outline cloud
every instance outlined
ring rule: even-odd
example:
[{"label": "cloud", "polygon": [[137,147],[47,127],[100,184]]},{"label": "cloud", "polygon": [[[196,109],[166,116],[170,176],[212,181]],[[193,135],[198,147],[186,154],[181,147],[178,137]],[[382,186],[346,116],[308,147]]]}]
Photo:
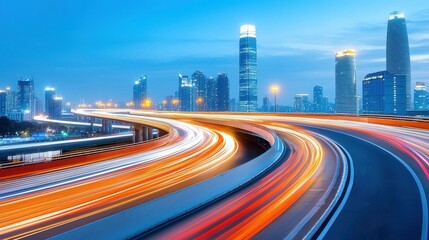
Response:
[{"label": "cloud", "polygon": [[423,63],[429,63],[429,54],[414,54],[416,55],[411,55],[410,57],[412,62]]}]

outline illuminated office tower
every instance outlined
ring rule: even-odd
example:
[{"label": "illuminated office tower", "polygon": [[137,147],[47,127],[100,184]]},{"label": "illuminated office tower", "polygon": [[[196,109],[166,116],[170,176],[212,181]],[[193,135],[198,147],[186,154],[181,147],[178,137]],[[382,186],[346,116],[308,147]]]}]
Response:
[{"label": "illuminated office tower", "polygon": [[134,107],[138,109],[143,107],[143,102],[147,97],[147,76],[142,75],[139,79],[134,82],[133,89],[133,99]]},{"label": "illuminated office tower", "polygon": [[35,104],[34,99],[35,101],[34,84],[33,79],[24,79],[26,80],[20,79],[22,80],[18,80],[18,93],[17,97],[18,109],[19,111],[28,113],[30,121],[33,117],[35,112]]},{"label": "illuminated office tower", "polygon": [[416,82],[416,85],[414,91],[414,110],[418,110],[416,111],[423,110],[429,110],[429,94],[426,90],[425,82]]},{"label": "illuminated office tower", "polygon": [[208,79],[203,73],[203,72],[197,70],[192,74],[191,79],[191,80],[195,87],[196,99],[197,101],[199,98],[198,106],[198,110],[203,111],[208,111],[208,100],[209,102],[208,95]]},{"label": "illuminated office tower", "polygon": [[245,112],[251,112],[255,111],[258,107],[257,86],[257,54],[256,33],[256,29],[254,25],[243,25],[240,29],[239,56],[239,99],[240,111]]},{"label": "illuminated office tower", "polygon": [[61,119],[62,113],[62,104],[63,98],[61,97],[55,96],[53,100],[52,113],[52,119]]},{"label": "illuminated office tower", "polygon": [[[411,83],[410,60],[410,55],[408,37],[406,24],[404,12],[396,11],[390,14],[389,17],[387,30],[386,53],[386,71],[396,75],[405,75],[404,79],[406,88],[405,100],[405,109],[411,109]],[[398,106],[399,108],[403,108],[402,106]],[[402,100],[399,102],[404,102]]]},{"label": "illuminated office tower", "polygon": [[0,90],[0,117],[3,116],[7,116],[7,92],[3,90]]},{"label": "illuminated office tower", "polygon": [[315,86],[313,89],[313,98],[314,112],[322,112],[322,107],[323,91],[323,87],[321,86]]},{"label": "illuminated office tower", "polygon": [[229,111],[229,100],[230,102],[229,95],[229,82],[228,75],[225,73],[219,73],[217,77],[216,85],[217,83],[216,92],[216,110],[219,111]]},{"label": "illuminated office tower", "polygon": [[196,88],[193,80],[187,76],[186,76],[179,74],[179,98],[180,110],[183,111],[195,111],[196,109]]},{"label": "illuminated office tower", "polygon": [[355,50],[351,49],[346,50],[342,51],[336,53],[335,64],[335,95],[336,113],[356,114],[358,113],[357,90],[356,71],[356,67]]},{"label": "illuminated office tower", "polygon": [[378,72],[367,74],[363,80],[362,88],[363,90],[363,113],[374,114],[404,115],[406,114],[405,101],[405,75],[395,75],[385,71]]},{"label": "illuminated office tower", "polygon": [[44,111],[46,115],[50,118],[54,118],[54,99],[56,96],[55,88],[52,88],[48,87],[46,88],[45,89],[45,104]]},{"label": "illuminated office tower", "polygon": [[9,87],[7,87],[5,91],[7,92],[7,113],[18,110],[17,92],[13,90]]},{"label": "illuminated office tower", "polygon": [[308,94],[296,94],[294,100],[294,108],[296,112],[308,112],[310,106],[308,98]]},{"label": "illuminated office tower", "polygon": [[216,111],[216,79],[212,78],[214,77],[209,77],[207,78],[206,87],[206,91],[205,100],[203,101],[205,109],[205,111]]}]

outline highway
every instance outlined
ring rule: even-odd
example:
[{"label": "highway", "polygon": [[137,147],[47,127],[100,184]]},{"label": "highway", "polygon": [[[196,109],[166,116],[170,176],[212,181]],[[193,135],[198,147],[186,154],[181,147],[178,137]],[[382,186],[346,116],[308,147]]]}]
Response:
[{"label": "highway", "polygon": [[[32,236],[56,227],[103,212],[112,214],[112,209],[118,208],[132,202],[137,203],[161,196],[169,191],[192,184],[192,180],[207,174],[209,178],[211,170],[217,174],[226,168],[235,166],[230,163],[237,151],[238,145],[234,138],[226,133],[172,120],[158,120],[174,126],[178,139],[170,144],[147,152],[71,168],[65,167],[61,170],[7,180],[0,183],[0,237],[19,237]],[[202,156],[194,161],[188,161],[196,156]]]},{"label": "highway", "polygon": [[[328,116],[318,117],[227,113],[167,113],[132,111],[128,114],[122,110],[104,111],[79,111],[82,115],[100,117],[131,123],[157,124],[172,134],[165,144],[142,152],[77,166],[60,168],[51,171],[6,179],[0,183],[0,236],[10,238],[47,238],[71,230],[126,209],[143,204],[169,194],[174,200],[174,194],[187,187],[214,177],[221,177],[224,172],[234,169],[258,155],[258,151],[251,151],[252,145],[245,145],[234,129],[243,126],[250,132],[258,126],[262,129],[270,129],[286,144],[288,153],[273,166],[247,184],[234,191],[226,191],[224,197],[171,220],[166,219],[162,225],[133,237],[145,239],[205,239],[209,238],[234,239],[286,239],[299,238],[342,239],[428,239],[429,153],[429,130],[397,126],[404,125],[425,126],[424,121],[407,123],[400,120],[384,120],[393,126],[365,123],[361,118]],[[188,198],[199,198],[195,195]]]}]

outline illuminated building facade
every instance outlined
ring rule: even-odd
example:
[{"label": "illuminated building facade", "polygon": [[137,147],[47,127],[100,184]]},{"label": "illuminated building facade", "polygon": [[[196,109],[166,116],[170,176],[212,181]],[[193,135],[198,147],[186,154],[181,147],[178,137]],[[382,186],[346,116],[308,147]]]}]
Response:
[{"label": "illuminated building facade", "polygon": [[147,76],[141,75],[143,76],[140,76],[139,80],[135,81],[133,87],[133,99],[134,107],[138,109],[143,107],[143,100],[147,99]]},{"label": "illuminated building facade", "polygon": [[[410,61],[410,57],[409,44],[406,24],[404,12],[396,11],[390,14],[389,17],[387,31],[386,54],[386,71],[387,71],[395,75],[404,75],[406,78],[402,78],[406,87],[405,102],[406,106],[404,107],[407,109],[411,109],[411,80]],[[398,108],[403,108],[403,106],[398,106]],[[399,100],[399,102],[404,102],[403,100]],[[401,82],[399,85],[403,85]]]},{"label": "illuminated building facade", "polygon": [[0,116],[7,116],[7,92],[2,90],[0,90]]},{"label": "illuminated building facade", "polygon": [[50,118],[53,118],[54,116],[54,99],[56,96],[55,88],[52,88],[49,87],[45,88],[45,99],[44,110],[45,114]]},{"label": "illuminated building facade", "polygon": [[356,114],[358,113],[357,90],[356,71],[356,67],[355,50],[351,49],[346,50],[342,51],[336,53],[335,64],[335,97],[336,111],[337,113]]},{"label": "illuminated building facade", "polygon": [[27,115],[29,115],[29,119],[32,119],[34,115],[35,111],[35,101],[34,84],[33,79],[24,79],[26,80],[20,79],[22,80],[18,80],[18,94],[17,96],[18,110],[22,112],[26,112]]},{"label": "illuminated building facade", "polygon": [[196,99],[197,101],[196,94],[196,88],[193,80],[187,76],[186,76],[179,74],[179,97],[180,111],[195,111],[196,109]]},{"label": "illuminated building facade", "polygon": [[309,104],[308,94],[296,94],[294,100],[294,110],[297,112],[309,112],[310,108],[310,102]]},{"label": "illuminated building facade", "polygon": [[254,25],[243,25],[240,29],[239,56],[239,99],[240,111],[245,112],[251,112],[256,111],[258,107],[257,84],[257,54],[256,33],[256,29]]},{"label": "illuminated building facade", "polygon": [[405,76],[392,74],[386,71],[378,72],[367,74],[363,81],[362,88],[363,86],[363,113],[372,114],[404,115],[406,114],[405,94],[406,96]]},{"label": "illuminated building facade", "polygon": [[216,110],[219,111],[229,111],[229,103],[230,99],[229,94],[229,82],[228,75],[225,73],[219,73],[217,77],[216,84],[217,84],[216,91]]},{"label": "illuminated building facade", "polygon": [[323,93],[323,87],[321,86],[315,86],[313,89],[313,107],[314,105],[313,111],[316,112],[322,112]]},{"label": "illuminated building facade", "polygon": [[217,87],[216,83],[216,79],[212,78],[214,77],[209,77],[207,78],[206,87],[206,93],[205,98],[203,101],[203,106],[205,107],[205,111],[216,111],[216,87]]},{"label": "illuminated building facade", "polygon": [[426,90],[425,82],[416,82],[416,85],[414,91],[414,110],[420,111],[421,110],[429,110],[429,94]]}]

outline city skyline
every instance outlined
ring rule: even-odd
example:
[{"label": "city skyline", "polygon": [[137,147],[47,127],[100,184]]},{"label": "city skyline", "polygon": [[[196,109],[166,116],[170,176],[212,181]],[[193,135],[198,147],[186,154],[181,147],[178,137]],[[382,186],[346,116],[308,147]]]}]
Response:
[{"label": "city skyline", "polygon": [[[17,79],[32,77],[36,83],[36,95],[41,98],[45,86],[52,86],[58,89],[66,101],[77,102],[83,98],[88,102],[99,100],[131,101],[132,93],[128,85],[142,74],[148,76],[148,95],[159,102],[176,90],[177,73],[201,70],[209,76],[215,76],[221,71],[229,74],[231,98],[238,98],[238,32],[240,25],[247,23],[255,24],[258,29],[258,93],[260,106],[264,96],[270,96],[269,86],[274,83],[283,88],[278,97],[278,105],[292,105],[295,93],[310,92],[315,85],[322,85],[330,101],[334,101],[334,66],[331,54],[344,48],[357,48],[357,68],[358,94],[361,95],[362,78],[368,73],[384,69],[387,22],[390,11],[403,10],[407,17],[411,56],[412,86],[418,81],[427,82],[429,55],[427,39],[429,12],[423,1],[417,1],[411,6],[407,6],[404,1],[396,1],[387,7],[379,3],[371,3],[363,19],[360,14],[347,14],[339,11],[335,4],[329,4],[329,9],[317,15],[317,2],[301,13],[299,27],[288,23],[298,14],[284,9],[302,10],[304,3],[282,3],[274,0],[270,7],[255,3],[249,3],[244,14],[237,11],[238,5],[226,6],[226,2],[218,2],[219,6],[225,6],[225,13],[238,12],[230,21],[215,19],[210,21],[210,29],[198,21],[214,14],[213,3],[204,2],[192,5],[190,0],[181,4],[152,4],[147,11],[164,7],[166,12],[161,15],[170,13],[174,8],[207,9],[208,16],[199,14],[189,19],[173,23],[166,19],[156,26],[145,24],[153,14],[138,14],[132,7],[133,3],[119,7],[115,12],[116,4],[110,3],[99,7],[119,17],[118,21],[102,17],[105,21],[95,22],[84,14],[82,18],[72,15],[78,11],[77,4],[71,3],[65,5],[41,2],[39,6],[23,5],[18,7],[11,3],[1,10],[7,24],[1,27],[6,37],[0,41],[1,64],[4,68],[0,73],[0,88],[11,87],[15,90]],[[336,27],[329,31],[315,28],[310,23],[319,17],[336,11],[337,16],[317,20],[318,25],[327,27],[335,23]],[[55,9],[69,7],[63,17],[53,13]],[[96,10],[94,5],[86,4],[84,13],[89,14]],[[104,95],[92,94],[101,85],[106,86]],[[350,8],[362,9],[361,4],[347,3]],[[135,32],[141,25],[145,30],[143,34]],[[167,35],[167,29],[182,34]],[[178,25],[182,22],[189,25],[185,28]],[[46,24],[54,18],[59,22]],[[273,14],[266,15],[267,10],[272,10]],[[161,82],[165,88],[156,88]],[[117,34],[130,33],[129,37]],[[334,20],[343,16],[342,22]],[[264,14],[257,12],[262,7]],[[289,14],[277,15],[283,11]],[[31,40],[22,36],[31,36]],[[45,12],[44,7],[51,11]]]}]

